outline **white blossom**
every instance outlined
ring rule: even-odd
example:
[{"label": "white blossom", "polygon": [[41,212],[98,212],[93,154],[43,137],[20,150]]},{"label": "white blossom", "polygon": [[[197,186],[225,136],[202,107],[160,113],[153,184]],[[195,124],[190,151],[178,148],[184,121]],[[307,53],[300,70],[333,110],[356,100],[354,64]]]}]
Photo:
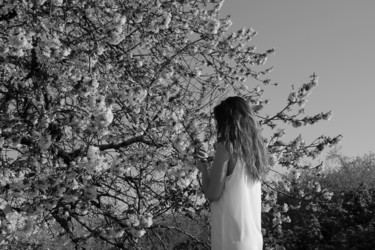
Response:
[{"label": "white blossom", "polygon": [[320,191],[321,193],[321,187],[320,183],[316,182],[315,185],[315,192],[319,193]]},{"label": "white blossom", "polygon": [[270,154],[269,163],[270,166],[273,167],[277,165],[278,163],[278,158],[276,154]]},{"label": "white blossom", "polygon": [[97,55],[102,55],[105,51],[105,49],[103,45],[98,45],[97,48]]},{"label": "white blossom", "polygon": [[211,19],[210,21],[209,19],[208,26],[208,27],[210,31],[210,33],[215,34],[217,34],[218,30],[220,26],[220,21],[216,19]]},{"label": "white blossom", "polygon": [[141,224],[140,223],[138,216],[134,214],[131,214],[128,219],[127,222],[127,224],[130,226],[137,227]]},{"label": "white blossom", "polygon": [[323,198],[329,201],[330,199],[331,201],[333,194],[334,196],[333,192],[326,192],[323,194]]},{"label": "white blossom", "polygon": [[299,179],[300,175],[301,177],[301,172],[297,170],[295,172],[294,170],[294,175],[295,179]]},{"label": "white blossom", "polygon": [[37,0],[37,5],[42,5],[48,0]]},{"label": "white blossom", "polygon": [[100,117],[100,121],[101,125],[106,126],[110,125],[112,123],[114,116],[112,112],[112,109],[109,107],[108,106],[105,110],[105,111],[102,112],[99,117]]},{"label": "white blossom", "polygon": [[89,146],[87,153],[87,156],[91,162],[92,162],[96,161],[99,157],[99,152],[100,152],[98,147],[94,146]]},{"label": "white blossom", "polygon": [[71,48],[67,47],[69,48],[64,48],[62,54],[63,57],[66,57],[70,55],[71,53]]},{"label": "white blossom", "polygon": [[164,29],[168,29],[171,21],[172,17],[171,13],[168,12],[164,14],[164,20],[163,27]]},{"label": "white blossom", "polygon": [[147,232],[143,229],[139,230],[133,230],[132,232],[134,237],[139,238],[140,238]]},{"label": "white blossom", "polygon": [[288,98],[288,101],[291,102],[296,102],[297,98],[296,100],[296,94],[297,93],[294,92],[290,93],[290,94]]},{"label": "white blossom", "polygon": [[0,150],[3,146],[5,141],[3,137],[0,137]]},{"label": "white blossom", "polygon": [[285,214],[289,209],[289,206],[285,203],[284,202],[282,209],[282,210]]},{"label": "white blossom", "polygon": [[262,212],[266,213],[270,211],[272,207],[268,204],[264,205],[262,205]]},{"label": "white blossom", "polygon": [[126,23],[127,19],[125,15],[124,15],[120,18],[119,23],[120,25],[124,25]]},{"label": "white blossom", "polygon": [[56,6],[61,6],[63,4],[63,0],[52,0],[52,4]]},{"label": "white blossom", "polygon": [[148,228],[153,224],[152,215],[148,213],[146,214],[142,216],[141,215],[140,224],[142,225],[146,228]]}]

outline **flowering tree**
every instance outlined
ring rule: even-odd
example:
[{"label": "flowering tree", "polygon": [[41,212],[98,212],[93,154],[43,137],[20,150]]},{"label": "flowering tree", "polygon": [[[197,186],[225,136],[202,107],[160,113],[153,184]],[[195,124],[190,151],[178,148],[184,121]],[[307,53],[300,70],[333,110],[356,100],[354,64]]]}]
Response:
[{"label": "flowering tree", "polygon": [[[262,125],[275,131],[266,141],[270,152],[272,165],[277,164],[299,170],[303,168],[299,161],[303,156],[314,157],[328,145],[337,143],[339,139],[322,136],[310,144],[305,144],[300,136],[290,142],[282,142],[283,131],[277,128],[281,122],[298,127],[329,118],[330,112],[305,117],[302,107],[308,95],[318,81],[315,75],[298,89],[292,91],[284,107],[274,115],[262,115],[262,108],[268,102],[262,98],[262,85],[271,83],[265,76],[270,69],[261,67],[272,50],[260,53],[249,43],[256,33],[252,29],[244,28],[234,33],[227,33],[231,23],[229,18],[218,18],[223,1],[196,0],[192,1],[176,0],[104,0],[48,0],[16,1],[2,0],[0,16],[0,75],[0,172],[1,244],[8,245],[16,240],[16,232],[24,231],[29,236],[56,223],[77,247],[92,238],[119,248],[127,249],[143,240],[165,245],[157,231],[165,228],[186,234],[193,240],[205,244],[197,235],[190,234],[180,227],[162,224],[161,217],[172,212],[191,218],[207,209],[197,181],[193,155],[197,140],[201,140],[208,151],[212,152],[215,138],[210,111],[212,106],[228,94],[242,95],[255,110]],[[272,185],[264,187],[265,205],[271,206],[265,212],[273,218],[281,218]],[[273,228],[265,233],[265,237],[274,237]],[[253,86],[244,83],[249,78]],[[274,225],[278,230],[278,220]]]}]

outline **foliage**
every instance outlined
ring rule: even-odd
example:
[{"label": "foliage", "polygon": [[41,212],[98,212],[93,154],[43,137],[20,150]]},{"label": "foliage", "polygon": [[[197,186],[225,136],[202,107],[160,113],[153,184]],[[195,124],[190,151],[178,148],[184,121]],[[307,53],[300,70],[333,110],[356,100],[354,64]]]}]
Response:
[{"label": "foliage", "polygon": [[375,233],[375,189],[371,189],[361,186],[351,190],[345,191],[341,195],[334,199],[332,203],[327,205],[324,209],[325,210],[322,214],[322,233],[325,239],[324,244],[322,241],[321,245],[326,247],[326,249],[373,249],[375,246],[375,240],[373,236]]},{"label": "foliage", "polygon": [[322,181],[326,187],[328,187],[338,193],[345,191],[353,190],[359,188],[362,184],[370,188],[375,188],[375,153],[369,153],[362,156],[358,156],[353,158],[346,157],[338,152],[337,150],[334,150],[329,153],[328,159],[331,160],[331,165],[332,166],[328,165],[327,169],[324,173],[324,177]]},{"label": "foliage", "polygon": [[[284,107],[274,115],[262,114],[262,108],[269,101],[262,98],[264,84],[270,84],[270,80],[264,77],[271,70],[262,66],[273,49],[260,54],[250,43],[256,32],[246,27],[234,33],[228,33],[231,23],[229,17],[219,19],[219,11],[224,1],[145,0],[141,1],[97,0],[50,0],[16,1],[2,0],[0,15],[0,197],[0,205],[3,209],[0,242],[4,248],[19,240],[16,232],[22,232],[31,237],[41,231],[50,230],[52,235],[64,234],[77,249],[92,240],[109,247],[128,249],[144,244],[164,245],[166,239],[156,236],[152,239],[148,236],[163,227],[162,218],[169,214],[179,214],[179,218],[189,218],[208,211],[209,205],[202,196],[197,179],[193,153],[197,139],[201,139],[211,153],[215,139],[211,110],[212,106],[228,94],[242,95],[254,109],[262,126],[272,128],[272,136],[265,138],[270,153],[271,163],[302,171],[301,159],[306,156],[314,158],[328,145],[335,145],[342,136],[333,137],[321,136],[311,143],[305,143],[300,136],[290,142],[281,141],[284,133],[278,126],[285,123],[297,127],[313,124],[321,120],[330,118],[330,112],[306,116],[303,107],[307,97],[317,83],[317,75],[312,75],[310,80],[291,92]],[[266,216],[277,228],[284,219],[277,211],[281,209],[272,189],[264,188],[265,203],[274,211]],[[200,244],[199,236],[190,234],[182,225],[167,229],[187,236],[193,244]],[[264,241],[272,247],[276,232],[272,226]],[[244,83],[249,77],[252,87]]]},{"label": "foliage", "polygon": [[[274,243],[272,244],[290,249],[373,249],[375,245],[374,237],[375,229],[375,189],[368,182],[353,186],[353,182],[349,182],[339,183],[343,178],[331,179],[332,172],[325,170],[322,163],[320,172],[309,169],[301,174],[295,171],[292,171],[282,177],[280,181],[273,183],[275,192],[275,200],[279,207],[274,206],[264,213],[264,217],[265,227],[274,229],[266,233],[272,236],[267,238],[273,240],[267,244]],[[371,157],[367,155],[355,159],[356,163],[362,162],[366,164]],[[344,168],[339,168],[334,173],[344,177],[348,170]],[[367,164],[361,165],[352,165],[353,168],[368,168]],[[327,184],[338,184],[329,186],[337,189],[327,190]],[[276,212],[278,214],[279,222],[273,219]],[[341,189],[337,190],[338,185]]]}]

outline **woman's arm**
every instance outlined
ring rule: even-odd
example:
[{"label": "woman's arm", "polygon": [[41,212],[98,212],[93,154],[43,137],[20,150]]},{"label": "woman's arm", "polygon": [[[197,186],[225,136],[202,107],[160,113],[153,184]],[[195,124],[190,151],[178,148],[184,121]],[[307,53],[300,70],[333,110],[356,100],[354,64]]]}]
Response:
[{"label": "woman's arm", "polygon": [[197,167],[201,170],[202,174],[202,188],[205,195],[208,200],[212,202],[219,199],[224,187],[225,182],[227,173],[227,169],[230,158],[230,154],[226,149],[223,143],[217,143],[214,162],[212,166],[210,173],[207,168],[207,163],[199,162]]},{"label": "woman's arm", "polygon": [[197,166],[201,173],[202,178],[201,176],[202,181],[201,186],[203,193],[206,195],[210,178],[210,176],[209,163],[202,162],[198,161],[200,162],[197,162]]}]

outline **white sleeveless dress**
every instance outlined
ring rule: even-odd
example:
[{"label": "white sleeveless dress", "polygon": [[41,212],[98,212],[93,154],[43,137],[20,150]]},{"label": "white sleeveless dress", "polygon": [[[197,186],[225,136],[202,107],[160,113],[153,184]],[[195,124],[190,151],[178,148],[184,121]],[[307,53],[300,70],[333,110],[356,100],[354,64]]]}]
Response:
[{"label": "white sleeveless dress", "polygon": [[263,239],[261,231],[261,183],[253,181],[247,176],[245,166],[243,161],[238,160],[231,175],[227,177],[225,183],[220,199],[211,203],[211,240],[212,250],[261,250],[263,245]]}]

